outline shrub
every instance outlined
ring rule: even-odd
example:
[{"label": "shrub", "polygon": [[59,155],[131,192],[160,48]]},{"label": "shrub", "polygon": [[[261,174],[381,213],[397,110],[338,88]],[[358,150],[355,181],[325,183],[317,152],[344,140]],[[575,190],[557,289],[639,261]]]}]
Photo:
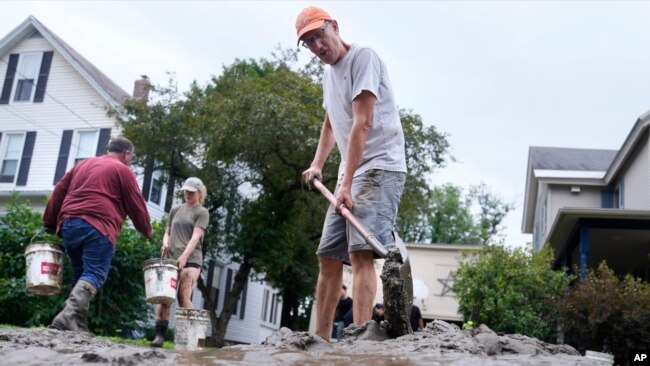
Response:
[{"label": "shrub", "polygon": [[478,252],[464,255],[458,270],[453,273],[454,282],[453,289],[459,299],[459,311],[467,324],[485,324],[496,332],[517,333],[549,341],[554,340],[556,330],[554,304],[563,293],[571,279],[564,271],[552,271],[551,262],[553,258],[551,249],[547,248],[532,255],[520,249],[509,250],[502,246],[488,245],[481,248]]},{"label": "shrub", "polygon": [[[59,243],[58,237],[45,233],[41,230],[42,226],[41,214],[30,209],[28,201],[18,199],[16,193],[7,206],[7,213],[0,218],[0,305],[0,323],[25,326],[34,326],[49,324],[58,311],[62,308],[64,300],[61,296],[53,296],[47,297],[32,295],[26,291],[25,275],[26,267],[24,251],[31,241],[44,241],[52,243]],[[71,276],[70,264],[67,257],[65,257],[64,268],[64,275]],[[70,292],[65,283],[62,292]]]},{"label": "shrub", "polygon": [[588,268],[585,280],[576,282],[573,286],[558,303],[559,313],[559,319],[565,333],[565,341],[584,353],[587,350],[600,351],[614,353],[617,364],[630,364],[632,360],[628,360],[628,351],[635,349],[647,349],[650,338],[650,284],[634,278],[629,274],[620,279],[603,261],[596,270]]}]

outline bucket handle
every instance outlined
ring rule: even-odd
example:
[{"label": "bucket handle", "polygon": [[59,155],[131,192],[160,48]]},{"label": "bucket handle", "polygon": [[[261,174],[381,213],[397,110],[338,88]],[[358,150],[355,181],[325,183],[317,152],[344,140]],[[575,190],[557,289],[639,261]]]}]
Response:
[{"label": "bucket handle", "polygon": [[34,235],[31,238],[29,243],[32,244],[33,241],[35,237],[43,232],[44,230],[39,228],[39,229],[36,230]]}]

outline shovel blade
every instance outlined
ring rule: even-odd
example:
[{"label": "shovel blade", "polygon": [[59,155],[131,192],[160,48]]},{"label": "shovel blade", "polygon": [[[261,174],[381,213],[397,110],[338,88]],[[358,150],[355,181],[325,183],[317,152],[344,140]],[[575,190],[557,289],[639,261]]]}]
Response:
[{"label": "shovel blade", "polygon": [[[413,286],[410,261],[404,244],[399,237],[395,233],[395,247],[388,251],[381,274],[385,311],[384,316],[387,324],[386,330],[389,335],[394,338],[407,334],[413,333],[410,323],[410,318],[413,300]],[[401,253],[405,253],[404,257]]]}]

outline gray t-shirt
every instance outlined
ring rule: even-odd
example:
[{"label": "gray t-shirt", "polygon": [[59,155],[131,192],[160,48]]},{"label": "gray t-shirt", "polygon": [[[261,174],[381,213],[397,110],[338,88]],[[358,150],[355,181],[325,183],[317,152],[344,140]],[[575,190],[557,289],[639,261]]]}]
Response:
[{"label": "gray t-shirt", "polygon": [[[207,209],[201,205],[197,205],[191,208],[187,208],[185,204],[175,207],[170,210],[168,226],[171,232],[169,242],[169,249],[168,256],[176,260],[181,256],[192,236],[193,231],[195,227],[206,229],[209,223],[209,213]],[[195,263],[199,265],[203,265],[202,248],[203,237],[201,237],[194,250],[187,260],[187,263]]]},{"label": "gray t-shirt", "polygon": [[379,169],[393,171],[406,172],[405,145],[403,132],[397,106],[394,99],[394,95],[385,64],[372,49],[352,45],[344,57],[335,65],[326,68],[323,78],[323,90],[324,100],[323,104],[329,116],[336,143],[341,155],[341,162],[339,168],[339,179],[344,174],[348,145],[348,141],[353,123],[352,102],[364,89],[371,92],[376,98],[372,119],[372,126],[367,138],[363,154],[354,175],[357,176],[370,169]]}]

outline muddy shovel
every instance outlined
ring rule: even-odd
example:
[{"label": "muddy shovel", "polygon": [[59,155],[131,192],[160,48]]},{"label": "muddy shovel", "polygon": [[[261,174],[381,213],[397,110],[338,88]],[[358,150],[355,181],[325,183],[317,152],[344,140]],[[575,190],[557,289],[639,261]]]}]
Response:
[{"label": "muddy shovel", "polygon": [[[339,212],[364,238],[365,242],[369,245],[378,256],[385,259],[381,275],[385,310],[384,314],[385,322],[381,325],[388,335],[395,338],[413,332],[410,323],[410,317],[413,299],[413,287],[410,262],[406,248],[400,237],[393,231],[394,242],[395,246],[388,250],[377,240],[373,233],[369,232],[346,206],[341,206]],[[317,177],[312,180],[312,185],[322,193],[333,206],[337,203],[334,196],[322,183]]]}]

